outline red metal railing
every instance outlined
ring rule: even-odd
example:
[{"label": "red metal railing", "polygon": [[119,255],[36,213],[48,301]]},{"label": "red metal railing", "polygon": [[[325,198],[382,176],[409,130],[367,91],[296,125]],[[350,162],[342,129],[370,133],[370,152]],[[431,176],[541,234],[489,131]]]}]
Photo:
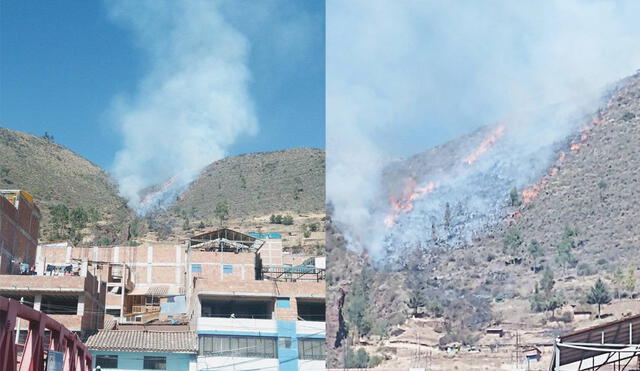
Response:
[{"label": "red metal railing", "polygon": [[[14,300],[5,298],[0,296],[0,370],[7,371],[45,371],[44,356],[46,351],[44,342],[45,330],[50,330],[50,339],[48,350],[53,350],[64,354],[63,371],[90,371],[92,367],[92,357],[88,349],[80,340],[77,335],[43,313],[21,304]],[[27,337],[20,362],[18,367],[15,339],[15,325],[18,317],[24,319],[29,322]]]}]

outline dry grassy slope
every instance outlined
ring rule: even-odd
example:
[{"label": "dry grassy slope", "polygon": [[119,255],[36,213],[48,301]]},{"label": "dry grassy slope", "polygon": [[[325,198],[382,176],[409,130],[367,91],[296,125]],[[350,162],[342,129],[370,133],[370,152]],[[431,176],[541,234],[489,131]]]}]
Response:
[{"label": "dry grassy slope", "polygon": [[48,226],[48,205],[65,204],[70,207],[94,207],[111,223],[119,224],[128,219],[131,214],[124,199],[119,197],[115,186],[106,172],[90,162],[66,148],[36,136],[0,127],[0,188],[7,189],[21,188],[32,194],[44,217],[41,229],[41,236],[46,239]]},{"label": "dry grassy slope", "polygon": [[215,219],[214,210],[218,202],[225,200],[229,207],[230,217],[234,218],[245,216],[264,215],[281,212],[305,213],[323,211],[325,199],[325,155],[323,150],[307,148],[296,148],[273,152],[252,153],[223,159],[210,164],[185,193],[183,199],[177,201],[168,212],[174,213],[177,209],[190,211],[196,208],[196,219]]},{"label": "dry grassy slope", "polygon": [[537,239],[548,247],[556,247],[565,225],[576,227],[580,230],[578,237],[584,243],[575,253],[592,260],[602,257],[613,260],[635,257],[640,243],[640,201],[640,152],[638,146],[640,142],[640,78],[634,78],[628,86],[603,112],[603,123],[593,128],[586,143],[575,153],[570,153],[556,176],[550,178],[549,182],[531,205],[523,211],[523,216],[515,224],[524,231],[526,239]]}]

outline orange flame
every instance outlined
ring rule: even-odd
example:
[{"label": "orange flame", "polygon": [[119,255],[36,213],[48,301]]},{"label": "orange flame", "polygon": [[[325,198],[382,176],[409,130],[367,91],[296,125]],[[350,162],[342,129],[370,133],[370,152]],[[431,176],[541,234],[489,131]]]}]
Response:
[{"label": "orange flame", "polygon": [[159,194],[165,191],[171,187],[176,180],[176,177],[174,176],[161,185],[160,189],[154,192],[148,193],[140,203],[141,206],[144,206]]},{"label": "orange flame", "polygon": [[405,180],[405,186],[400,199],[390,196],[391,211],[385,218],[385,224],[388,228],[392,227],[401,212],[409,212],[413,209],[415,201],[424,197],[438,187],[437,183],[431,181],[422,187],[418,187],[415,178],[410,177]]},{"label": "orange flame", "polygon": [[537,184],[529,188],[522,191],[522,199],[525,205],[527,205],[531,203],[538,195],[542,189],[543,189],[547,182],[547,180],[543,178],[543,180]]},{"label": "orange flame", "polygon": [[495,144],[495,143],[504,133],[504,126],[500,125],[493,130],[481,143],[480,146],[465,158],[464,161],[467,165],[474,163],[477,159]]}]

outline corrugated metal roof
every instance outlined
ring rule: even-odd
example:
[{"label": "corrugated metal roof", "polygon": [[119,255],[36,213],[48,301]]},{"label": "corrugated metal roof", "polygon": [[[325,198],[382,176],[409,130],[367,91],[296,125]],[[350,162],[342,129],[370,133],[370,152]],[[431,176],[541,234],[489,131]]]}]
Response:
[{"label": "corrugated metal roof", "polygon": [[117,330],[100,330],[97,334],[90,336],[85,343],[90,349],[95,350],[119,351],[128,352],[168,352],[197,353],[197,336],[195,332],[189,331],[139,331]]},{"label": "corrugated metal roof", "polygon": [[[593,347],[617,349],[625,348],[629,343],[636,344],[640,344],[640,315],[634,315],[607,323],[597,325],[562,335],[559,338],[561,343],[593,344]],[[585,359],[608,353],[608,352],[583,349],[562,348],[560,352],[560,366],[578,362]],[[635,353],[626,353],[621,356],[624,359],[635,356]],[[551,368],[555,367],[555,355],[553,356]],[[612,360],[606,362],[613,362],[613,358]]]}]

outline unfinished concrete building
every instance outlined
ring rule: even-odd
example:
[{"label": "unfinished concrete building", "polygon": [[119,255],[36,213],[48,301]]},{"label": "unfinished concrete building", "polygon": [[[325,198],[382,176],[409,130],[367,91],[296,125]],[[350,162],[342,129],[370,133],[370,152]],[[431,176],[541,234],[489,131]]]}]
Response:
[{"label": "unfinished concrete building", "polygon": [[61,274],[57,274],[52,271],[47,272],[39,271],[34,275],[0,275],[0,296],[25,302],[24,304],[41,311],[60,323],[68,329],[78,334],[83,338],[102,327],[104,318],[105,285],[90,272],[86,261],[75,266],[62,267]]},{"label": "unfinished concrete building", "polygon": [[36,247],[38,243],[39,224],[41,216],[40,211],[33,201],[33,197],[27,192],[23,190],[0,190],[0,274],[14,274],[28,272],[35,263],[36,253]]}]

